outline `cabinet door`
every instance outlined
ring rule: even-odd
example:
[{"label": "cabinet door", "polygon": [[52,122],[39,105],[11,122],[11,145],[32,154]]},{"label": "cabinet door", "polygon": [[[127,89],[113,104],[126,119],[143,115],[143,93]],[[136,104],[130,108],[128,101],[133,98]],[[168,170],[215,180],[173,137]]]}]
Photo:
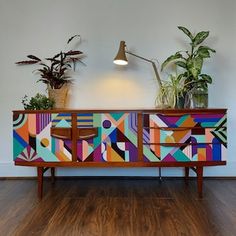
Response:
[{"label": "cabinet door", "polygon": [[63,113],[47,113],[25,114],[20,114],[16,113],[18,114],[14,114],[13,121],[13,138],[14,160],[17,162],[51,162],[70,161],[72,160],[71,149],[71,141],[69,136],[66,138],[56,138],[51,135],[51,130],[59,128],[60,129],[71,130],[71,114]]},{"label": "cabinet door", "polygon": [[158,114],[144,114],[143,119],[143,141],[144,157],[146,161],[164,161],[168,162],[185,161],[218,161],[225,160],[226,155],[225,155],[227,146],[226,125],[226,114],[185,114],[181,115],[177,114],[166,115]]},{"label": "cabinet door", "polygon": [[[137,161],[138,157],[137,138],[137,114],[135,113],[113,112],[115,113],[99,113],[77,114],[77,128],[79,133],[86,133],[86,129],[88,129],[88,138],[84,134],[77,142],[77,157],[78,161],[99,162],[130,162]],[[90,135],[95,136],[90,139]]]}]

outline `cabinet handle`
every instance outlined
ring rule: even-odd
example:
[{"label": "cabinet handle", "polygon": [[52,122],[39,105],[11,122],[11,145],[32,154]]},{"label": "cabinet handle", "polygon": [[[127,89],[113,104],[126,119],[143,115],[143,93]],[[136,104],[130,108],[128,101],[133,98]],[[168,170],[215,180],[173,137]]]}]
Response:
[{"label": "cabinet handle", "polygon": [[97,136],[98,136],[98,128],[96,127],[92,127],[94,128],[77,128],[77,139],[79,140],[83,140],[93,138]]},{"label": "cabinet handle", "polygon": [[173,131],[181,131],[190,130],[194,128],[192,127],[175,127],[177,128],[173,127],[174,128],[170,127],[159,127],[160,130]]},{"label": "cabinet handle", "polygon": [[192,114],[180,113],[160,113],[156,115],[168,116],[170,117],[174,117],[178,116],[178,117],[186,115],[190,115]]},{"label": "cabinet handle", "polygon": [[55,138],[67,140],[71,140],[72,138],[71,132],[71,128],[67,128],[55,127],[51,127],[51,136]]},{"label": "cabinet handle", "polygon": [[192,145],[192,143],[161,143],[160,146],[169,147],[177,147],[188,146]]}]

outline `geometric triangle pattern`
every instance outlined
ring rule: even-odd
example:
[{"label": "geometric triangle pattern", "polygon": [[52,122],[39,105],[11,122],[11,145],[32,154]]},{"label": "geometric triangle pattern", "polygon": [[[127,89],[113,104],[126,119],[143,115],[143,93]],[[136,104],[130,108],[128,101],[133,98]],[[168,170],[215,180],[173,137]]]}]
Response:
[{"label": "geometric triangle pattern", "polygon": [[29,146],[28,146],[22,151],[23,152],[19,154],[16,160],[17,161],[25,161],[29,162],[34,161],[43,161],[42,158],[38,157],[38,156],[35,150]]},{"label": "geometric triangle pattern", "polygon": [[177,115],[159,114],[143,114],[143,143],[144,157],[146,161],[155,162],[175,162],[198,161],[220,161],[224,159],[227,146],[227,121],[225,113],[213,114],[186,114],[182,115],[176,114]]},{"label": "geometric triangle pattern", "polygon": [[77,143],[77,159],[84,162],[88,161],[101,162],[128,162],[137,161],[138,157],[137,138],[137,113],[113,112],[115,113],[97,113],[87,114],[86,118],[84,118],[84,125],[82,122],[83,120],[81,116],[77,119],[80,120],[80,126],[90,125],[89,127],[97,127],[98,131],[98,136],[87,140],[79,140]]},{"label": "geometric triangle pattern", "polygon": [[71,114],[69,113],[59,113],[57,114],[52,114],[52,126],[55,127],[60,127],[64,128],[71,127]]},{"label": "geometric triangle pattern", "polygon": [[[206,113],[175,115],[147,113],[143,115],[143,157],[146,162],[177,162],[200,161],[220,161],[225,160],[227,145],[227,119],[224,113],[212,114]],[[77,160],[81,162],[133,162],[138,161],[138,117],[137,112],[120,112],[94,113],[77,113],[77,127],[90,128],[97,127],[98,136],[77,141]],[[13,153],[15,161],[54,162],[63,162],[72,160],[72,144],[71,140],[64,140],[55,138],[51,136],[51,127],[71,128],[71,113],[56,113],[14,114],[13,119]]]},{"label": "geometric triangle pattern", "polygon": [[222,143],[227,147],[227,129],[226,125],[227,119],[225,115],[224,117],[223,117],[218,121],[214,130],[212,130],[212,134]]},{"label": "geometric triangle pattern", "polygon": [[64,128],[71,127],[71,115],[66,113],[39,113],[33,114],[18,114],[13,117],[13,153],[15,162],[22,161],[51,162],[70,161],[72,160],[71,141],[69,140],[63,140],[51,137],[51,126]]}]

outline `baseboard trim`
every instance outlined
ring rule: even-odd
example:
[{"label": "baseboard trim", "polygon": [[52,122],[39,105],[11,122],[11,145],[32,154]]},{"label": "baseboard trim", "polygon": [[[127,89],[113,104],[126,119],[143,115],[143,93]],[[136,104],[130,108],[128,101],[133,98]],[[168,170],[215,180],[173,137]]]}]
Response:
[{"label": "baseboard trim", "polygon": [[[159,180],[159,177],[141,176],[56,176],[55,179],[58,180]],[[37,177],[0,177],[0,180],[37,180]],[[230,176],[221,177],[217,177],[207,176],[202,178],[209,180],[236,180],[236,176],[228,177]],[[171,176],[162,176],[162,180],[183,180],[184,178],[185,177],[175,176],[177,177]],[[190,179],[188,180],[194,180],[197,178],[192,176],[188,178]],[[50,176],[46,176],[43,178],[47,179],[50,179]]]}]

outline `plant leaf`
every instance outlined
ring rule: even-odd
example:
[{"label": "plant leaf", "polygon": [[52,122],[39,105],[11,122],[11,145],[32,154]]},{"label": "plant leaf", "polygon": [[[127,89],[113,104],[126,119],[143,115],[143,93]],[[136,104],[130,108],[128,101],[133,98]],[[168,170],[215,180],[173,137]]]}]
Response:
[{"label": "plant leaf", "polygon": [[196,55],[197,55],[203,58],[210,58],[210,53],[207,49],[201,48],[202,49],[198,49],[196,53]]},{"label": "plant leaf", "polygon": [[37,57],[33,55],[28,55],[27,57],[34,60],[40,61],[42,60]]},{"label": "plant leaf", "polygon": [[199,50],[200,49],[205,49],[214,53],[217,51],[207,46],[201,46],[197,49]]},{"label": "plant leaf", "polygon": [[209,31],[202,31],[198,33],[197,34],[194,38],[193,41],[193,45],[196,46],[202,43],[209,35]]},{"label": "plant leaf", "polygon": [[178,30],[179,29],[185,33],[191,40],[193,40],[193,36],[190,31],[186,28],[182,26],[178,26]]},{"label": "plant leaf", "polygon": [[71,50],[65,53],[67,56],[76,55],[83,54],[83,52],[79,51]]},{"label": "plant leaf", "polygon": [[182,61],[178,61],[174,63],[178,66],[186,69],[187,67],[186,63]]},{"label": "plant leaf", "polygon": [[54,59],[60,56],[61,54],[61,52],[57,54],[52,58]]},{"label": "plant leaf", "polygon": [[70,37],[67,42],[68,45],[75,37],[79,37],[80,39],[80,35],[75,35],[71,37]]},{"label": "plant leaf", "polygon": [[181,53],[180,52],[176,52],[175,54],[170,56],[162,63],[161,68],[161,72],[164,68],[164,67],[172,61],[177,60],[175,59],[180,59],[180,58],[184,59]]},{"label": "plant leaf", "polygon": [[39,62],[35,60],[24,60],[26,61],[21,61],[14,63],[19,65],[30,64],[35,64]]},{"label": "plant leaf", "polygon": [[209,75],[205,74],[200,74],[199,76],[206,82],[210,84],[212,83],[212,79]]},{"label": "plant leaf", "polygon": [[187,65],[187,67],[190,72],[194,78],[195,79],[197,80],[200,73],[201,73],[203,61],[202,57],[198,56],[194,58],[188,60]]}]

